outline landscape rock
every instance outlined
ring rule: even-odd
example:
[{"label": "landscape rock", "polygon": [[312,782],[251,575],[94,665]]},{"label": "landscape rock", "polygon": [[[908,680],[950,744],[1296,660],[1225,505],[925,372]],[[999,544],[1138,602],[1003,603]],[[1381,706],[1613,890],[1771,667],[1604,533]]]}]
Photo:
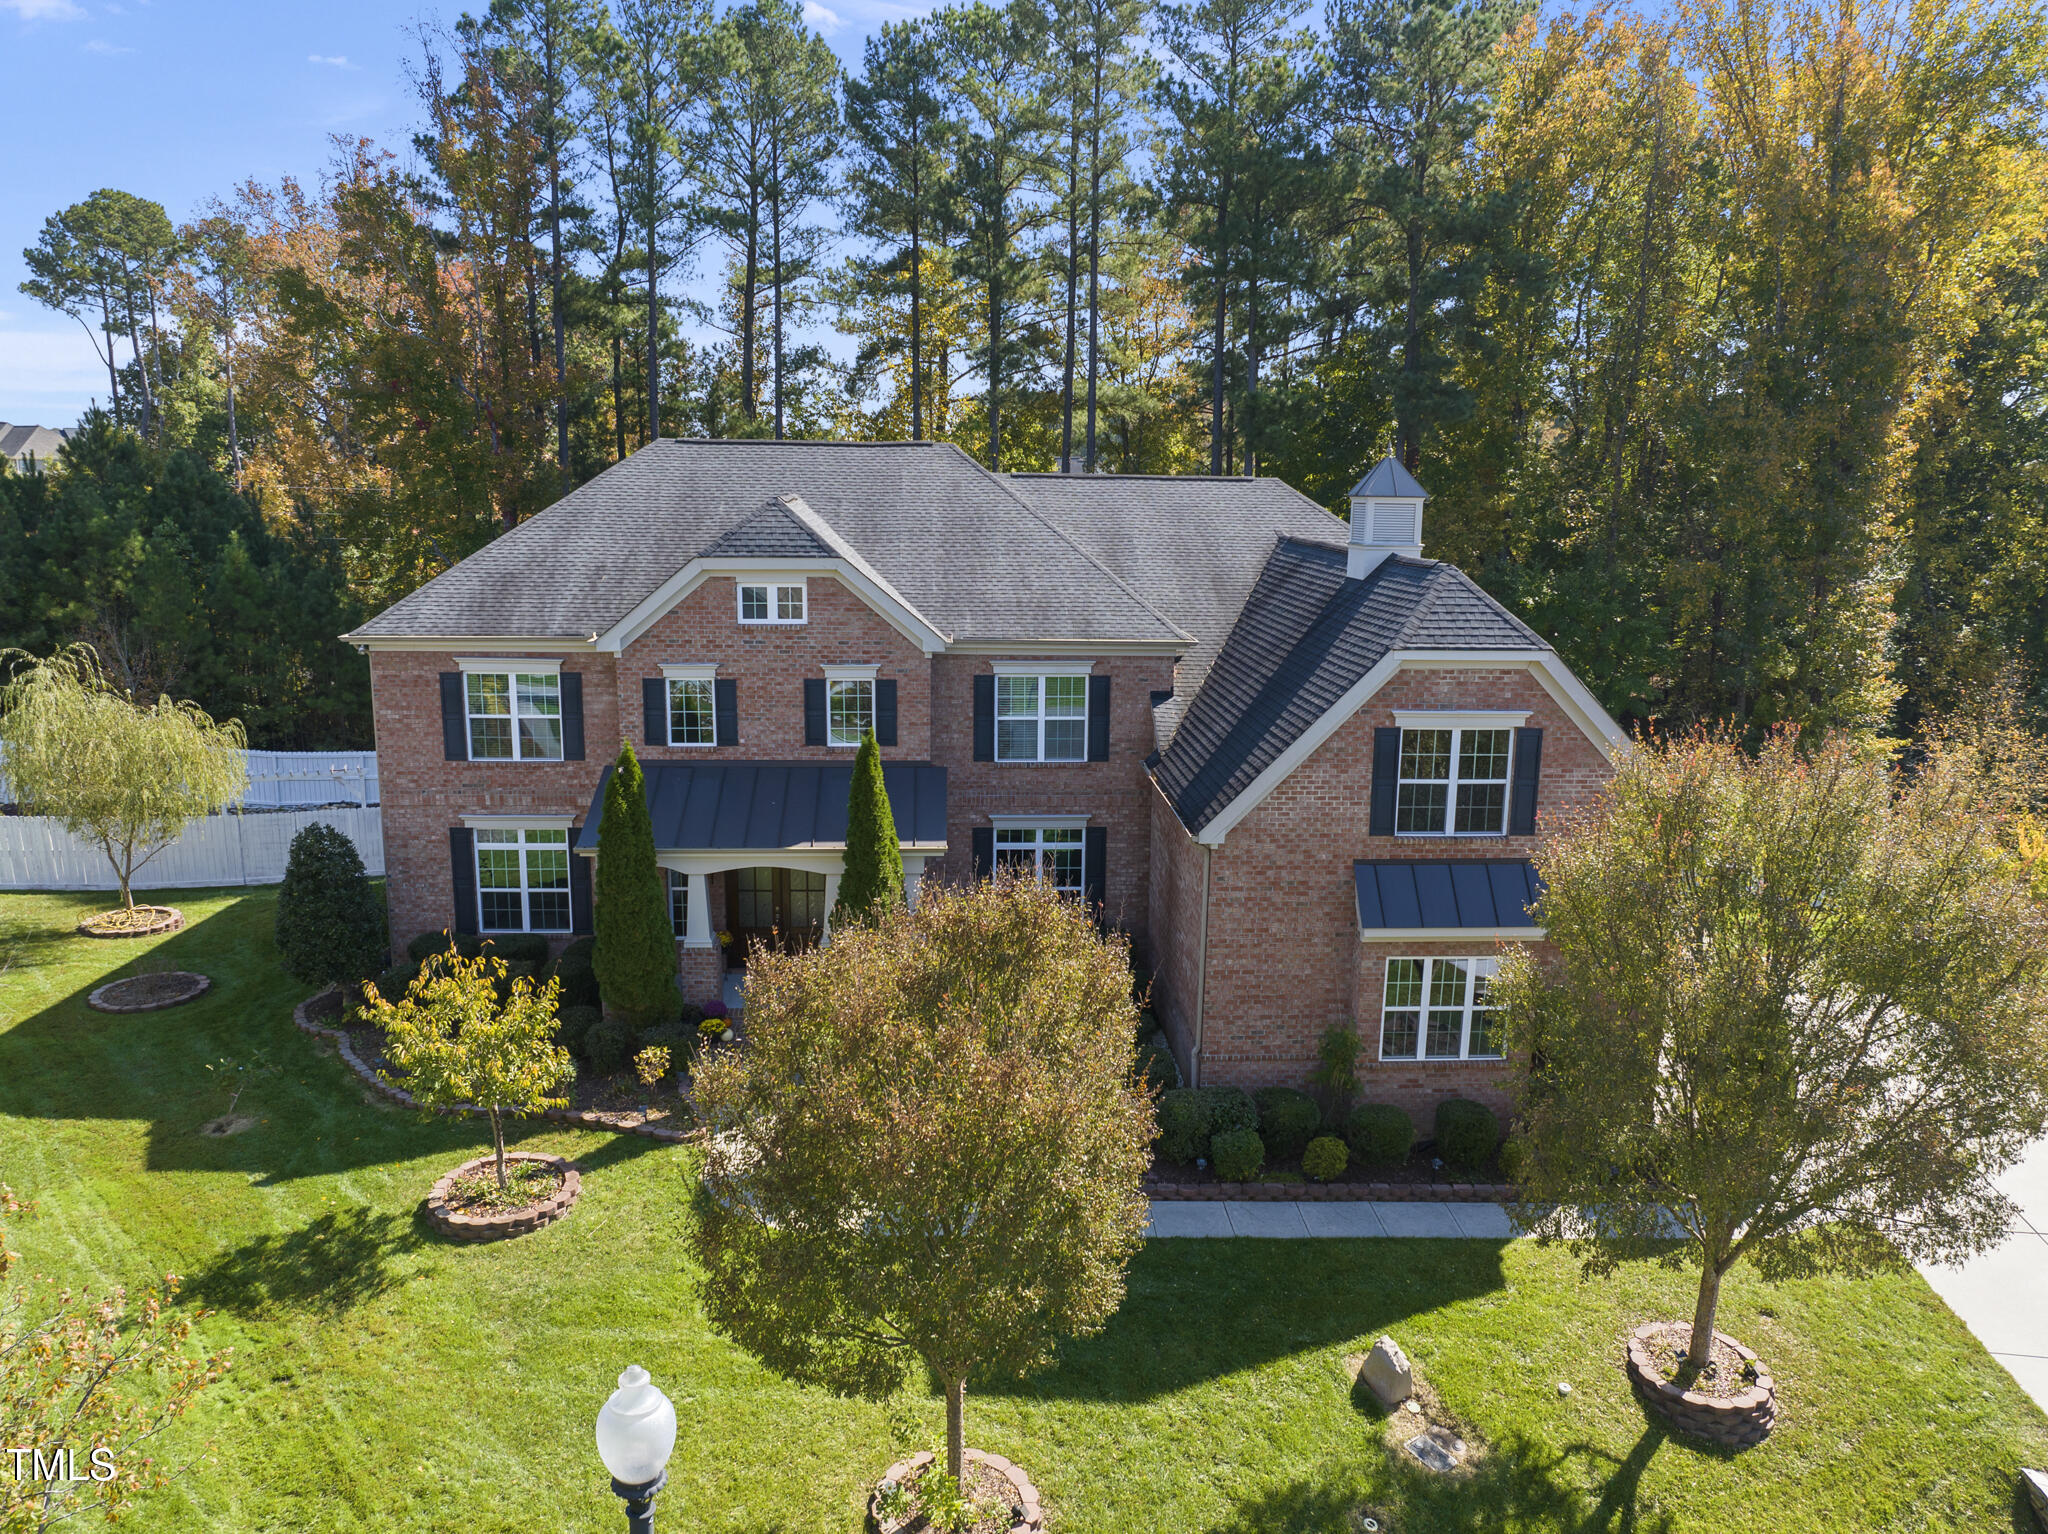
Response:
[{"label": "landscape rock", "polygon": [[1390,1337],[1382,1335],[1366,1358],[1360,1375],[1383,1407],[1393,1409],[1412,1395],[1414,1389],[1412,1368],[1404,1352]]},{"label": "landscape rock", "polygon": [[2043,1529],[2048,1529],[2048,1474],[2040,1470],[2023,1468],[2020,1472],[2021,1480],[2026,1492],[2028,1501],[2036,1520]]}]

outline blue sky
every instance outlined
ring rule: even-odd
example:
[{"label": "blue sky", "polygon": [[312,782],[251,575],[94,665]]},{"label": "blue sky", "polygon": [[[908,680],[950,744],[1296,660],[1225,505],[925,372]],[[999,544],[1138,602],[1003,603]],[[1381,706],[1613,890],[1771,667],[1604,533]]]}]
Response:
[{"label": "blue sky", "polygon": [[[463,5],[426,6],[418,0],[350,0],[342,4],[280,0],[0,0],[0,136],[16,169],[0,208],[0,421],[69,425],[107,387],[88,338],[73,322],[42,308],[17,290],[26,273],[20,253],[36,241],[44,217],[106,185],[160,201],[178,223],[248,178],[271,182],[289,173],[316,182],[335,134],[367,136],[402,152],[415,119],[404,66],[418,52],[410,34],[424,20],[453,20]],[[807,12],[845,60],[857,62],[863,37],[883,22],[930,8],[888,0],[810,0]]]}]

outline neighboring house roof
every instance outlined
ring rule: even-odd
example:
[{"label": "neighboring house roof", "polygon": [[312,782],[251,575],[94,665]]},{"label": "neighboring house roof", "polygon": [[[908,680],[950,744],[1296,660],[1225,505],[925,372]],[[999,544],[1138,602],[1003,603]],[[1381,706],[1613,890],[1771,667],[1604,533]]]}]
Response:
[{"label": "neighboring house roof", "polygon": [[39,466],[54,461],[71,434],[70,429],[54,429],[41,426],[0,422],[0,458],[20,461],[30,454]]},{"label": "neighboring house roof", "polygon": [[1534,922],[1532,910],[1545,888],[1531,861],[1521,860],[1359,861],[1354,864],[1358,919],[1361,932],[1414,932],[1423,930],[1530,929]]},{"label": "neighboring house roof", "polygon": [[1348,525],[1278,479],[1222,479],[1194,477],[1016,474],[1007,477],[1021,496],[1194,640],[1176,668],[1175,694],[1154,712],[1163,749],[1197,693],[1273,552],[1275,538],[1281,535],[1342,546]]},{"label": "neighboring house roof", "polygon": [[350,639],[486,638],[587,640],[611,629],[697,559],[816,557],[801,512],[806,510],[951,643],[1044,641],[1185,647],[1191,639],[1016,491],[949,444],[661,440],[631,455],[361,626]]},{"label": "neighboring house roof", "polygon": [[[710,763],[644,762],[645,793],[657,851],[841,847],[846,843],[853,761],[842,763],[714,762]],[[883,764],[884,786],[902,845],[944,845],[946,841],[947,769],[930,763],[893,762]],[[603,805],[612,767],[602,773],[575,847],[578,852],[593,853],[598,849]]]},{"label": "neighboring house roof", "polygon": [[1362,579],[1347,579],[1344,549],[1283,538],[1270,556],[1226,641],[1157,767],[1158,781],[1188,830],[1199,832],[1390,653],[1401,650],[1550,651],[1550,646],[1452,565],[1393,555]]},{"label": "neighboring house roof", "polygon": [[1360,497],[1377,497],[1427,499],[1429,494],[1395,458],[1389,455],[1378,462],[1361,480],[1350,494]]}]

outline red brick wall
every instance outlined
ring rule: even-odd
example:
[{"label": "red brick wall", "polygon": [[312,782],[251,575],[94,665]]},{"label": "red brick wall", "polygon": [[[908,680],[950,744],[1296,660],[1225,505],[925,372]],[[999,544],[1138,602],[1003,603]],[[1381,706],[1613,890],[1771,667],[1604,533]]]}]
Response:
[{"label": "red brick wall", "polygon": [[[1606,759],[1527,671],[1444,668],[1401,671],[1232,830],[1213,854],[1206,983],[1203,990],[1203,1082],[1304,1085],[1322,1032],[1331,1025],[1357,1025],[1377,1061],[1378,981],[1364,1006],[1352,863],[1359,858],[1515,857],[1528,855],[1537,837],[1374,838],[1368,834],[1373,730],[1393,723],[1394,710],[1416,708],[1528,710],[1530,725],[1545,729],[1538,818],[1592,793],[1609,776]],[[1460,1063],[1401,1068],[1386,1078],[1376,1064],[1365,1071],[1369,1098],[1376,1078],[1418,1109],[1444,1095],[1497,1093],[1503,1066]],[[1183,948],[1197,940],[1200,904],[1183,899],[1166,946]],[[1175,1016],[1192,1005],[1191,985],[1176,982]],[[1187,837],[1168,819],[1159,834]],[[1176,850],[1161,856],[1162,866],[1184,858]]]},{"label": "red brick wall", "polygon": [[1150,784],[1149,816],[1151,845],[1149,879],[1151,949],[1154,968],[1152,997],[1153,1011],[1171,1038],[1184,1081],[1191,1079],[1198,995],[1202,905],[1208,853],[1184,830],[1163,793]]},{"label": "red brick wall", "polygon": [[1506,1121],[1513,1070],[1507,1061],[1380,1060],[1380,1016],[1388,958],[1484,958],[1501,956],[1510,945],[1489,941],[1437,943],[1399,942],[1358,944],[1354,996],[1360,1041],[1359,1062],[1361,1101],[1394,1103],[1410,1111],[1420,1139],[1433,1136],[1435,1104],[1446,1098],[1465,1097],[1485,1103]]},{"label": "red brick wall", "polygon": [[1089,815],[1091,824],[1106,827],[1105,903],[1111,922],[1130,931],[1141,956],[1147,951],[1151,826],[1148,802],[1153,792],[1141,761],[1155,746],[1150,693],[1172,686],[1172,657],[1097,657],[1093,674],[1111,678],[1109,760],[1104,762],[1019,764],[973,761],[973,677],[993,673],[990,658],[943,654],[932,658],[932,759],[948,767],[948,855],[928,863],[926,877],[962,882],[972,876],[972,830],[990,825],[992,815]]}]

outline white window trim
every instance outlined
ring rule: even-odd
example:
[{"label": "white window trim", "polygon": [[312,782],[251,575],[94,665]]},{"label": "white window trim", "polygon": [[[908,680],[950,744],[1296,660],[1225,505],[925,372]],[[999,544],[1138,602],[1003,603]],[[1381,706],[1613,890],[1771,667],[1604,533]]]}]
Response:
[{"label": "white window trim", "polygon": [[[842,668],[826,667],[826,745],[828,749],[858,750],[863,741],[859,738],[848,741],[834,739],[832,721],[834,688],[865,685],[868,689],[868,731],[875,731],[877,707],[876,684],[873,668]],[[853,671],[851,675],[833,675],[834,670]]]},{"label": "white window trim", "polygon": [[[1512,727],[1485,716],[1467,716],[1480,720],[1475,724],[1448,724],[1440,721],[1446,716],[1436,716],[1432,722],[1419,722],[1396,726],[1403,730],[1448,730],[1453,734],[1450,749],[1451,776],[1446,779],[1404,779],[1400,773],[1401,749],[1397,749],[1395,782],[1396,808],[1395,837],[1422,840],[1501,839],[1508,836],[1513,809],[1514,776],[1518,743],[1510,732],[1505,778],[1468,780],[1473,783],[1502,786],[1501,830],[1495,831],[1456,830],[1457,788],[1466,781],[1457,776],[1463,734],[1470,729],[1496,731]],[[1446,788],[1446,803],[1442,828],[1433,830],[1403,830],[1399,828],[1400,789],[1405,785],[1442,782]],[[1416,719],[1430,719],[1428,715],[1411,715]]]},{"label": "white window trim", "polygon": [[[809,611],[807,579],[755,578],[740,576],[735,578],[735,610],[737,621],[745,626],[800,626],[807,624]],[[767,589],[770,614],[762,619],[745,617],[743,591],[750,586]],[[781,591],[793,588],[803,592],[803,617],[791,619],[779,616]]]},{"label": "white window trim", "polygon": [[[1379,1024],[1379,1059],[1384,1062],[1426,1064],[1494,1064],[1504,1061],[1505,1055],[1474,1056],[1469,1053],[1473,1016],[1474,981],[1480,972],[1476,966],[1484,965],[1489,978],[1497,973],[1498,960],[1492,956],[1391,954],[1382,967],[1382,995]],[[1459,1054],[1430,1056],[1425,1053],[1428,1033],[1429,1001],[1434,965],[1443,962],[1466,964],[1475,968],[1468,969],[1462,1011]],[[1385,1052],[1386,991],[1392,964],[1400,960],[1421,962],[1424,966],[1414,1055],[1389,1056]]]},{"label": "white window trim", "polygon": [[999,676],[1010,675],[1091,675],[1096,664],[1095,660],[1044,658],[1035,660],[994,660],[990,662],[992,673]]},{"label": "white window trim", "polygon": [[566,815],[559,816],[527,814],[514,815],[466,814],[461,817],[464,826],[471,829],[509,830],[570,830],[573,826],[573,817]]},{"label": "white window trim", "polygon": [[842,664],[827,664],[822,667],[822,673],[828,681],[872,681],[877,679],[880,663],[846,663]]},{"label": "white window trim", "polygon": [[[481,659],[457,657],[463,676],[463,724],[467,761],[489,764],[513,764],[531,762],[566,762],[566,718],[561,712],[561,669],[559,660],[529,665],[524,656],[486,662]],[[558,714],[554,716],[561,738],[561,750],[554,756],[526,756],[521,752],[520,743],[517,678],[522,675],[544,676],[553,680],[557,690]],[[478,757],[475,753],[474,720],[491,716],[471,713],[467,682],[471,675],[503,676],[506,680],[510,713],[506,715],[511,727],[512,755],[503,757]]]},{"label": "white window trim", "polygon": [[561,657],[534,657],[502,654],[493,656],[456,656],[455,661],[459,670],[465,674],[473,672],[504,674],[544,674],[559,677],[563,663]]},{"label": "white window trim", "polygon": [[[1001,867],[1002,853],[1007,850],[1001,844],[1001,833],[1027,831],[1034,833],[1033,859],[1034,881],[1044,882],[1044,865],[1047,849],[1043,837],[1045,832],[1081,831],[1079,842],[1064,844],[1079,853],[1079,879],[1071,892],[1085,901],[1088,889],[1087,816],[1003,816],[991,818],[995,830],[990,843],[994,866]],[[1064,886],[1053,886],[1063,893],[1069,892]]]},{"label": "white window trim", "polygon": [[660,667],[663,678],[670,681],[715,681],[718,668],[718,663],[662,663]]},{"label": "white window trim", "polygon": [[989,816],[992,826],[997,830],[1042,829],[1066,830],[1085,829],[1093,818],[1087,814],[1050,815],[1046,814],[1018,815],[1001,814]]},{"label": "white window trim", "polygon": [[[574,932],[575,906],[573,860],[567,865],[568,881],[562,892],[566,897],[568,922],[560,927],[539,928],[532,926],[532,889],[527,882],[527,848],[522,838],[516,847],[495,849],[515,851],[518,855],[522,925],[515,927],[488,927],[484,920],[484,888],[481,854],[490,849],[487,844],[471,842],[471,864],[478,933],[484,936],[511,933],[535,933],[541,935],[569,934]],[[520,832],[561,830],[565,835],[561,851],[571,860],[576,856],[573,833],[566,817],[464,817],[466,824],[478,829]]]},{"label": "white window trim", "polygon": [[[1090,676],[1090,671],[1069,667],[1014,663],[997,663],[996,677],[1028,677],[1038,681],[1035,712],[1033,716],[1003,715],[1000,685],[996,690],[994,725],[994,763],[999,766],[1070,766],[1086,764],[1089,760],[1089,732],[1092,721],[1092,698],[1090,689],[1084,689],[1081,715],[1047,716],[1045,680]],[[1036,754],[1029,758],[1002,755],[1002,725],[1005,719],[1020,719],[1027,716],[1035,721]],[[1046,725],[1052,721],[1073,722],[1077,717],[1082,726],[1080,755],[1072,757],[1050,758],[1045,753]]]},{"label": "white window trim", "polygon": [[[664,682],[665,743],[672,749],[713,749],[719,744],[716,717],[717,702],[716,697],[717,663],[665,663],[661,666]],[[675,737],[675,722],[673,693],[668,685],[678,681],[704,683],[712,686],[712,739],[708,741],[678,741]]]},{"label": "white window trim", "polygon": [[1530,716],[1528,711],[1466,711],[1394,710],[1393,717],[1395,724],[1402,729],[1484,729],[1517,728],[1525,725]]}]

